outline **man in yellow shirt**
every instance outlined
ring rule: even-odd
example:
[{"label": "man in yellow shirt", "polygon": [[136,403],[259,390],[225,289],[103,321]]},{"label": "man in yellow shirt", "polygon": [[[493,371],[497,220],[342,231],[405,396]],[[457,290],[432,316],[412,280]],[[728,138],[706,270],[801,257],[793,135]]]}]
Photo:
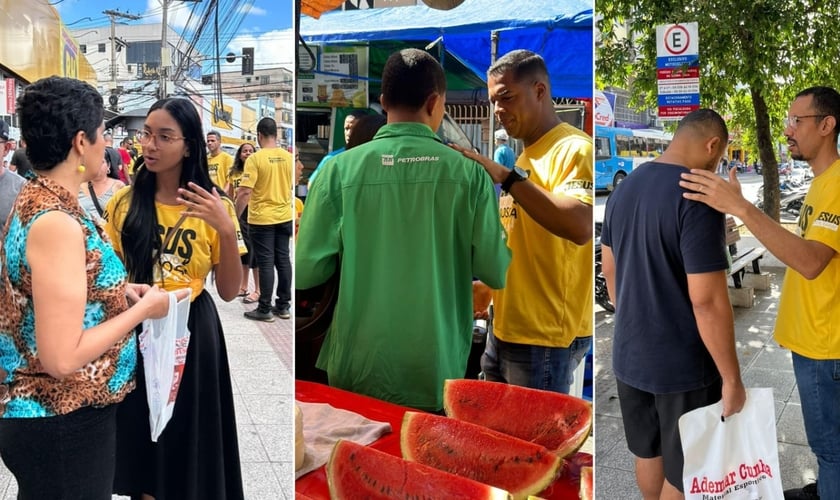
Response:
[{"label": "man in yellow shirt", "polygon": [[592,242],[593,160],[591,137],[559,119],[554,109],[546,65],[542,57],[528,50],[515,50],[503,56],[488,69],[488,91],[496,115],[509,136],[523,140],[524,149],[512,170],[474,152],[461,150],[465,155],[481,163],[496,184],[501,184],[500,215],[506,230],[512,255],[504,289],[493,291],[494,323],[480,364],[486,379],[568,394],[575,370],[591,346],[594,267]]},{"label": "man in yellow shirt", "polygon": [[227,183],[227,177],[234,160],[232,156],[221,150],[221,135],[218,131],[212,130],[207,133],[206,141],[209,153],[207,158],[208,162],[208,170],[211,180],[224,190]]},{"label": "man in yellow shirt", "polygon": [[[247,318],[262,321],[273,321],[275,315],[283,319],[290,319],[291,291],[291,279],[290,240],[293,234],[294,218],[292,179],[293,157],[288,151],[277,146],[277,127],[274,120],[266,117],[260,120],[257,126],[258,140],[261,149],[250,156],[246,162],[240,185],[236,193],[236,215],[241,215],[247,205],[252,245],[259,269],[260,291],[259,305],[256,309],[243,313]],[[278,276],[275,302],[272,307],[275,268]]]},{"label": "man in yellow shirt", "polygon": [[729,213],[739,218],[759,241],[777,258],[788,266],[782,286],[775,330],[775,340],[782,346],[791,350],[794,373],[801,400],[803,419],[808,442],[818,461],[818,481],[799,489],[785,491],[784,499],[840,499],[840,385],[837,374],[840,363],[840,309],[837,305],[840,297],[837,281],[840,271],[840,191],[840,157],[837,147],[840,130],[840,93],[829,87],[812,87],[799,92],[790,106],[784,131],[792,159],[807,161],[813,170],[814,178],[803,202],[796,235],[787,230],[743,197],[734,167],[730,169],[728,183],[717,175],[696,170],[682,176],[681,186],[692,191],[683,195],[687,199],[703,202],[722,213]]}]

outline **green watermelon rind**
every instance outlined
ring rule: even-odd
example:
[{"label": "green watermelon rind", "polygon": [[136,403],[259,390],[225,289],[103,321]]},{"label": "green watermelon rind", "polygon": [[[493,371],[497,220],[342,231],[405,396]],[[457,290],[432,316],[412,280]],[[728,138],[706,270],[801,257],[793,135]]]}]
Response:
[{"label": "green watermelon rind", "polygon": [[[447,416],[477,424],[544,446],[564,459],[576,452],[587,439],[591,431],[593,416],[592,405],[583,399],[564,394],[516,386],[503,383],[465,379],[449,379],[444,382],[444,410]],[[530,424],[528,428],[522,429],[523,424]],[[575,432],[569,432],[566,428],[574,428]]]},{"label": "green watermelon rind", "polygon": [[[418,462],[507,490],[516,500],[524,499],[545,489],[554,481],[563,463],[562,459],[542,446],[471,423],[436,415],[409,411],[405,413],[401,427],[400,445],[403,457],[409,461]],[[532,477],[528,480],[522,475],[524,469]],[[470,449],[481,451],[471,455]],[[455,460],[454,464],[444,463]]]},{"label": "green watermelon rind", "polygon": [[[326,474],[330,497],[336,499],[350,499],[363,498],[378,499],[415,498],[427,500],[448,500],[454,498],[473,498],[481,500],[510,500],[510,494],[503,490],[421,464],[410,462],[399,457],[347,440],[339,440],[334,447],[326,466]],[[384,475],[394,471],[394,489],[384,493],[381,489],[359,489],[371,486],[365,480],[372,480],[382,487],[386,484]],[[355,472],[350,464],[359,456]]]}]

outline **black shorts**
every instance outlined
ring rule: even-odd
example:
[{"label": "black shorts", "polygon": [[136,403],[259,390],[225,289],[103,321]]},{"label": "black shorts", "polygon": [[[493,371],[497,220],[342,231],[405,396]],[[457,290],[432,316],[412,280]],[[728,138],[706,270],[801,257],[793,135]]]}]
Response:
[{"label": "black shorts", "polygon": [[694,409],[712,404],[721,400],[721,380],[705,388],[692,391],[664,394],[655,394],[640,390],[616,380],[626,439],[629,450],[638,458],[651,458],[662,457],[664,472],[666,480],[683,492],[683,467],[684,461],[678,425],[679,417]]}]

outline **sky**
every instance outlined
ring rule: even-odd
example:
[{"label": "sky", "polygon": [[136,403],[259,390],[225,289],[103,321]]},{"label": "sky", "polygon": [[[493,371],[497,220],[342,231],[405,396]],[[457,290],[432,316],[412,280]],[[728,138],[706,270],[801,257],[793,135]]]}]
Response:
[{"label": "sky", "polygon": [[[229,6],[236,3],[243,6],[247,13],[228,46],[220,52],[241,54],[241,47],[255,47],[255,70],[281,66],[293,70],[294,62],[294,38],[292,30],[293,8],[293,0],[223,0],[220,5]],[[58,0],[54,5],[59,12],[64,23],[71,29],[91,28],[110,25],[110,20],[102,12],[110,9],[143,17],[140,21],[127,21],[132,24],[148,24],[161,22],[162,5],[160,0],[122,0],[110,2],[99,0]],[[181,33],[196,2],[169,1],[168,25],[175,31]],[[239,61],[227,66],[223,60],[222,71],[237,70],[241,65]]]}]

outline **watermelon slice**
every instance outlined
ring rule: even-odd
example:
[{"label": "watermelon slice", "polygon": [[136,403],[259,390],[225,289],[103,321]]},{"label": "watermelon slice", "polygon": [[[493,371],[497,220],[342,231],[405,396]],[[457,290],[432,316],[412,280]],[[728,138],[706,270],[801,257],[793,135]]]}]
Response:
[{"label": "watermelon slice", "polygon": [[331,498],[342,499],[402,499],[445,500],[458,498],[475,499],[510,500],[510,496],[507,492],[484,484],[420,464],[407,461],[401,458],[346,440],[339,440],[335,446],[326,467],[327,479]]},{"label": "watermelon slice", "polygon": [[564,394],[516,386],[503,383],[461,379],[445,380],[444,389],[444,410],[448,416],[480,425],[544,446],[561,457],[566,457],[578,450],[588,437],[592,423],[592,405],[585,400]]},{"label": "watermelon slice", "polygon": [[593,467],[581,467],[580,486],[580,500],[593,500]]},{"label": "watermelon slice", "polygon": [[543,490],[555,479],[562,460],[544,447],[471,423],[436,415],[408,411],[405,415],[402,423],[400,444],[403,457],[409,460],[427,465],[509,491],[515,499],[524,499]]}]

